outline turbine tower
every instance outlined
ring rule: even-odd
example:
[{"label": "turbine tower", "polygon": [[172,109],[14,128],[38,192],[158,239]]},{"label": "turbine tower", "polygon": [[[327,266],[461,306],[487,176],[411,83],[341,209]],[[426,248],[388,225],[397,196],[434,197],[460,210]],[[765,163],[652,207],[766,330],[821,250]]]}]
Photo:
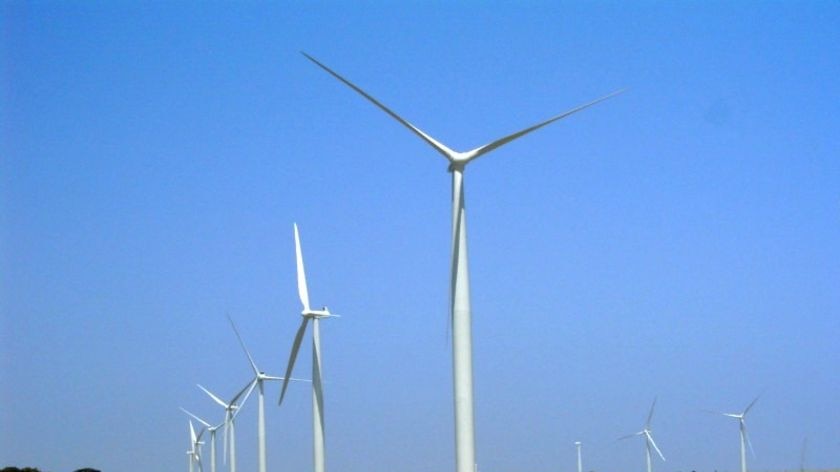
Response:
[{"label": "turbine tower", "polygon": [[[228,450],[230,456],[229,467],[230,472],[236,472],[235,428],[234,424],[234,420],[241,408],[249,396],[255,385],[255,381],[251,380],[233,398],[230,402],[225,402],[217,396],[199,384],[198,387],[214,400],[218,404],[223,407],[225,411],[224,430],[224,459],[228,460]],[[237,403],[244,393],[245,395],[241,403]],[[230,443],[230,447],[228,448],[228,443]]]},{"label": "turbine tower", "polygon": [[312,373],[313,435],[313,460],[315,472],[325,472],[325,445],[324,412],[319,325],[319,319],[339,316],[331,313],[326,306],[319,310],[310,309],[309,299],[298,227],[294,223],[298,292],[303,308],[301,313],[302,321],[294,340],[285,375],[278,404],[282,404],[304,334],[309,321],[312,321]]},{"label": "turbine tower", "polygon": [[740,413],[718,413],[724,416],[737,419],[739,421],[740,443],[740,458],[741,472],[747,472],[746,457],[746,446],[748,445],[754,457],[755,453],[752,445],[747,433],[745,422],[745,416],[755,404],[758,400],[760,396],[758,396]]},{"label": "turbine tower", "polygon": [[616,92],[552,117],[544,121],[466,152],[454,151],[407,121],[360,88],[306,53],[302,53],[305,57],[368,100],[412,132],[442,155],[449,164],[448,170],[452,175],[452,249],[450,295],[450,320],[452,328],[453,358],[453,376],[455,423],[456,472],[473,472],[476,463],[475,450],[474,427],[471,318],[469,288],[469,275],[467,263],[467,248],[463,177],[466,165],[481,156],[536,130],[620,93]]},{"label": "turbine tower", "polygon": [[582,444],[579,440],[574,443],[575,444],[577,452],[577,472],[582,472],[582,459],[581,450]]},{"label": "turbine tower", "polygon": [[253,383],[255,383],[258,391],[258,448],[259,472],[267,472],[266,449],[265,412],[264,397],[264,381],[277,381],[284,380],[283,378],[269,375],[259,369],[255,363],[244,342],[232,318],[228,314],[228,319],[235,334],[239,342],[247,357],[254,374]]},{"label": "turbine tower", "polygon": [[213,426],[204,420],[185,409],[181,408],[182,411],[203,425],[210,434],[210,439],[211,443],[210,448],[211,459],[210,457],[211,472],[216,472],[216,431],[225,424],[223,423]]},{"label": "turbine tower", "polygon": [[665,461],[665,459],[652,437],[651,422],[653,416],[656,400],[655,398],[646,421],[644,429],[638,432],[618,438],[621,440],[636,436],[642,436],[645,438],[646,458],[647,472],[652,472],[651,446],[656,451],[663,461]]}]

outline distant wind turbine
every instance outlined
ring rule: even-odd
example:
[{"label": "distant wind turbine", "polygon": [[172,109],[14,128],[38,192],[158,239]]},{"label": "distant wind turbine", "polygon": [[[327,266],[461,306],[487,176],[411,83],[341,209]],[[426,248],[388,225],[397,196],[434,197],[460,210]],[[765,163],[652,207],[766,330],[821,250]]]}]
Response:
[{"label": "distant wind turbine", "polygon": [[805,470],[806,457],[807,449],[808,439],[806,436],[803,440],[803,441],[801,449],[800,462],[800,467],[799,465],[800,472],[804,472]]},{"label": "distant wind turbine", "polygon": [[302,321],[294,340],[285,375],[278,404],[282,404],[287,387],[291,377],[298,352],[309,321],[312,320],[312,348],[313,422],[313,460],[315,472],[325,472],[325,442],[324,411],[319,324],[319,319],[339,316],[331,313],[325,305],[321,310],[314,310],[310,308],[308,291],[298,228],[294,223],[298,292],[303,308],[301,313]]},{"label": "distant wind turbine", "polygon": [[577,472],[582,472],[582,459],[581,450],[582,444],[580,441],[576,441],[575,443],[577,455]]},{"label": "distant wind turbine", "polygon": [[656,399],[654,399],[647,418],[644,429],[636,433],[635,433],[621,437],[619,440],[630,438],[636,436],[643,436],[645,439],[646,463],[647,467],[647,472],[652,472],[651,446],[655,450],[662,460],[666,461],[664,456],[657,446],[652,436],[651,422],[653,415],[656,402]]},{"label": "distant wind turbine", "polygon": [[216,431],[225,424],[223,422],[214,426],[185,409],[181,408],[182,411],[203,425],[210,434],[210,452],[211,456],[210,460],[211,468],[211,472],[216,472]]},{"label": "distant wind turbine", "polygon": [[[249,381],[233,398],[230,402],[226,402],[199,384],[198,387],[214,400],[218,404],[223,407],[225,411],[224,430],[224,459],[228,461],[228,450],[230,455],[229,466],[230,472],[236,472],[235,428],[234,424],[234,420],[243,405],[249,396],[255,385],[255,381]],[[237,403],[244,393],[245,395],[241,403]],[[228,442],[230,445],[228,449]]]},{"label": "distant wind turbine", "polygon": [[301,53],[308,59],[375,105],[432,147],[447,160],[452,177],[452,248],[450,298],[450,314],[452,327],[456,465],[456,472],[472,472],[476,463],[474,429],[471,317],[467,257],[466,225],[463,176],[466,165],[476,159],[506,144],[534,131],[618,94],[618,91],[555,116],[527,128],[465,152],[454,151],[410,123],[363,90],[306,53]]},{"label": "distant wind turbine", "polygon": [[728,417],[737,419],[739,421],[740,443],[740,452],[741,472],[747,472],[746,457],[746,447],[748,444],[753,457],[755,457],[755,453],[751,442],[747,433],[745,421],[745,416],[755,404],[761,396],[759,395],[740,413],[725,413],[710,411],[706,410],[711,413],[716,413]]},{"label": "distant wind turbine", "polygon": [[259,472],[267,472],[266,449],[265,414],[264,397],[264,381],[281,381],[285,378],[268,375],[257,367],[240,334],[235,324],[230,316],[227,317],[235,334],[239,342],[247,357],[254,374],[254,379],[252,380],[256,385],[258,392],[258,448]]},{"label": "distant wind turbine", "polygon": [[201,438],[205,429],[203,428],[196,434],[194,426],[191,420],[189,420],[191,448],[188,452],[190,459],[190,472],[193,472],[193,464],[198,464],[199,472],[203,472],[203,466],[201,460],[201,455],[200,446],[202,445]]}]

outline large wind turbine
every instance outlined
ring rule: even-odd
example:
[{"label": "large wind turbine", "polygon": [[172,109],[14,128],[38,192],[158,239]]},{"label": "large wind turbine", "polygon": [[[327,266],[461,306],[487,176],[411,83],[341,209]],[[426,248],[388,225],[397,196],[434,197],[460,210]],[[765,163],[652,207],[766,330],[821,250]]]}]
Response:
[{"label": "large wind turbine", "polygon": [[582,472],[582,457],[581,452],[582,444],[580,441],[576,441],[575,443],[577,455],[577,472]]},{"label": "large wind turbine", "polygon": [[235,324],[230,316],[227,316],[239,342],[247,357],[254,374],[253,382],[255,383],[258,391],[258,440],[259,472],[267,472],[266,467],[266,445],[264,391],[264,381],[277,381],[284,380],[283,378],[269,375],[259,369],[255,363],[244,342]]},{"label": "large wind turbine", "polygon": [[745,417],[746,415],[758,400],[760,396],[758,396],[740,413],[718,413],[722,415],[733,418],[738,419],[739,423],[740,439],[740,456],[741,472],[747,472],[746,459],[746,446],[748,445],[754,457],[755,453],[752,445],[747,433],[745,422]]},{"label": "large wind turbine", "polygon": [[278,403],[281,405],[291,376],[298,352],[309,321],[312,320],[312,376],[313,394],[312,398],[313,406],[313,460],[315,472],[325,472],[325,446],[324,411],[321,366],[321,356],[319,326],[319,319],[339,316],[330,313],[326,305],[320,310],[314,310],[310,308],[309,299],[298,227],[294,223],[298,293],[303,307],[301,324],[296,334],[290,355]]},{"label": "large wind turbine", "polygon": [[223,422],[214,426],[210,424],[196,415],[181,407],[182,411],[203,425],[210,434],[210,439],[211,443],[210,448],[211,460],[210,458],[211,472],[216,472],[216,431],[225,424]]},{"label": "large wind turbine", "polygon": [[625,439],[636,436],[643,436],[645,439],[647,472],[652,472],[651,445],[664,462],[665,459],[662,453],[657,446],[652,437],[651,422],[653,416],[656,400],[655,398],[646,421],[644,429],[636,433],[624,436],[618,439]]},{"label": "large wind turbine", "polygon": [[306,53],[302,53],[305,57],[364,97],[431,146],[447,160],[452,177],[452,252],[450,293],[453,354],[453,374],[456,452],[456,472],[473,472],[476,461],[475,453],[471,327],[471,320],[467,258],[466,220],[465,213],[463,176],[466,165],[481,156],[536,130],[620,93],[616,92],[552,117],[539,123],[466,152],[454,151],[407,121],[370,95]]},{"label": "large wind turbine", "polygon": [[[236,472],[235,437],[235,431],[234,420],[242,406],[249,396],[256,383],[252,380],[247,383],[233,398],[230,402],[226,402],[199,384],[198,387],[214,400],[218,404],[223,407],[225,411],[224,428],[224,456],[226,461],[228,458],[228,443],[230,443],[229,452],[230,457],[229,464],[229,468],[230,472]],[[241,403],[237,403],[244,393],[245,395]]]}]

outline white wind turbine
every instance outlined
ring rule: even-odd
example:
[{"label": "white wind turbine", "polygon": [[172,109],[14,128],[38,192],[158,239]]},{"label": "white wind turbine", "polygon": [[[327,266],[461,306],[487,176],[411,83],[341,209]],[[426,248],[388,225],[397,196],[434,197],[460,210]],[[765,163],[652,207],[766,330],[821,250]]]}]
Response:
[{"label": "white wind turbine", "polygon": [[230,316],[227,316],[239,342],[247,357],[254,374],[253,382],[255,383],[258,391],[258,442],[259,472],[266,472],[266,442],[265,419],[264,392],[264,381],[281,381],[285,378],[268,375],[257,367],[242,338],[235,324]]},{"label": "white wind turbine", "polygon": [[310,306],[298,227],[294,223],[298,292],[303,308],[301,313],[302,321],[294,340],[285,375],[278,404],[282,404],[288,383],[291,377],[296,358],[308,323],[312,320],[312,341],[313,429],[313,460],[315,472],[325,472],[325,447],[324,410],[321,367],[321,356],[319,326],[319,319],[330,317],[338,317],[338,315],[331,314],[326,306],[319,310],[312,310]]},{"label": "white wind turbine", "polygon": [[619,440],[625,439],[636,436],[643,436],[645,439],[647,472],[652,472],[651,445],[664,462],[665,459],[661,451],[660,451],[652,437],[651,422],[653,416],[656,400],[655,398],[646,421],[644,429],[636,433],[635,433],[621,437]]},{"label": "white wind turbine", "polygon": [[747,433],[745,422],[745,416],[759,399],[760,395],[759,395],[740,413],[730,413],[710,412],[713,413],[717,413],[732,418],[738,419],[739,423],[740,439],[740,458],[741,472],[747,472],[746,459],[746,446],[748,445],[754,457],[755,453],[752,445]]},{"label": "white wind turbine", "polygon": [[450,296],[450,312],[452,328],[454,404],[455,408],[456,472],[472,472],[476,463],[475,451],[474,426],[471,319],[467,257],[466,225],[463,176],[466,165],[481,156],[536,130],[609,98],[623,91],[618,91],[550,118],[539,123],[466,152],[457,152],[442,144],[401,117],[364,91],[306,53],[302,53],[305,57],[364,97],[412,132],[442,155],[449,163],[448,169],[452,176],[452,250]]},{"label": "white wind turbine", "polygon": [[582,444],[580,441],[576,441],[575,443],[577,455],[577,472],[582,472],[582,457],[581,452]]},{"label": "white wind turbine", "polygon": [[181,407],[182,411],[203,425],[210,434],[210,452],[211,456],[210,460],[211,468],[211,472],[216,472],[216,431],[225,424],[223,422],[214,426],[210,424],[196,415]]},{"label": "white wind turbine", "polygon": [[[234,420],[243,405],[249,396],[256,383],[252,380],[247,383],[233,398],[230,402],[225,402],[217,396],[199,384],[198,387],[214,400],[218,404],[223,407],[225,411],[224,428],[224,457],[227,462],[228,458],[228,451],[230,456],[229,465],[230,472],[236,472],[235,428]],[[241,403],[237,403],[244,393],[245,395]],[[228,442],[230,445],[228,449]]]},{"label": "white wind turbine", "polygon": [[190,434],[190,441],[191,445],[190,448],[187,452],[189,460],[189,471],[193,472],[193,464],[198,464],[199,472],[203,472],[203,466],[201,460],[201,455],[200,446],[204,443],[200,441],[204,431],[203,427],[197,435],[194,426],[191,420],[189,420]]}]

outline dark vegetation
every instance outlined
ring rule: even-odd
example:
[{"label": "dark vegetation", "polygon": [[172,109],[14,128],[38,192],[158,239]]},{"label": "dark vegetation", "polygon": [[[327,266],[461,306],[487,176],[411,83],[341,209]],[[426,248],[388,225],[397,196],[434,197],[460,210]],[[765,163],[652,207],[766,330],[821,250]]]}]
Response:
[{"label": "dark vegetation", "polygon": [[[26,467],[21,468],[15,467],[5,467],[1,469],[0,468],[0,472],[42,472],[39,468]],[[97,469],[89,468],[83,468],[79,469],[73,472],[102,472]]]}]

